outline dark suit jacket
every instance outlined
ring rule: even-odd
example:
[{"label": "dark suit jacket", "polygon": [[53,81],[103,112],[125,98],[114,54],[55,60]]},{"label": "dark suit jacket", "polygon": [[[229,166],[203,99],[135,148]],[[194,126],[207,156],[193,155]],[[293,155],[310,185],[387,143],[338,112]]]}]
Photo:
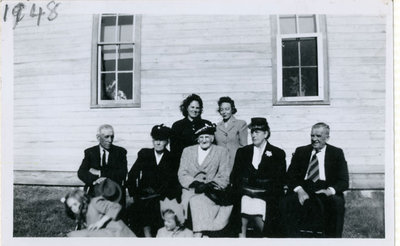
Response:
[{"label": "dark suit jacket", "polygon": [[[349,179],[347,163],[344,156],[342,149],[326,144],[325,161],[325,175],[326,177],[325,188],[329,187],[333,187],[335,190],[337,195],[341,195],[344,191],[348,189],[349,183]],[[304,180],[308,167],[311,155],[313,149],[311,144],[306,146],[298,147],[295,152],[292,158],[287,174],[288,186],[290,192],[297,186],[307,187],[309,181]]]},{"label": "dark suit jacket", "polygon": [[279,200],[284,194],[283,187],[286,168],[285,152],[279,148],[267,143],[262,159],[257,169],[256,170],[252,164],[253,150],[254,145],[251,144],[237,150],[234,166],[231,175],[231,182],[233,185],[234,189],[239,196],[237,197],[234,211],[240,214],[241,185],[242,187],[244,180],[243,178],[248,178],[249,185],[254,186],[256,179],[267,179],[270,181],[266,188],[267,191],[264,198],[267,203],[265,235],[270,237],[279,236]]},{"label": "dark suit jacket", "polygon": [[164,154],[161,159],[159,164],[157,166],[154,149],[144,148],[139,151],[137,159],[128,174],[127,186],[130,196],[141,195],[144,188],[152,187],[156,193],[160,194],[162,199],[166,197],[171,199],[180,197],[181,189],[177,176],[178,166],[173,162],[169,151],[165,150]]},{"label": "dark suit jacket", "polygon": [[84,158],[80,167],[78,171],[78,176],[87,186],[91,187],[94,181],[100,177],[89,172],[90,167],[101,171],[101,177],[105,177],[109,178],[119,184],[122,185],[126,178],[127,172],[127,152],[124,148],[112,145],[109,151],[108,161],[107,166],[101,167],[100,162],[100,146],[98,145],[92,147],[85,150]]}]

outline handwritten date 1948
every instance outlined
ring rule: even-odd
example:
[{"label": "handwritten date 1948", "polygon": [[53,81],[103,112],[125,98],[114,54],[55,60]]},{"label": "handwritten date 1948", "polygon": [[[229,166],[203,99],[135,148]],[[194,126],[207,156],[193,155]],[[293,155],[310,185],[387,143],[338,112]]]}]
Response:
[{"label": "handwritten date 1948", "polygon": [[[21,2],[20,2],[11,7],[7,4],[5,4],[3,19],[5,23],[9,12],[10,10],[14,20],[14,24],[13,28],[15,29],[19,22],[21,22],[25,16],[25,9],[27,10],[29,6]],[[32,18],[37,18],[37,27],[38,25],[39,27],[42,16],[45,16],[47,12],[45,12],[41,6],[37,7],[35,3],[31,3],[29,15]],[[57,3],[54,1],[50,1],[46,6],[48,12],[47,19],[48,21],[52,21],[58,17],[57,9],[60,4],[61,3]]]}]

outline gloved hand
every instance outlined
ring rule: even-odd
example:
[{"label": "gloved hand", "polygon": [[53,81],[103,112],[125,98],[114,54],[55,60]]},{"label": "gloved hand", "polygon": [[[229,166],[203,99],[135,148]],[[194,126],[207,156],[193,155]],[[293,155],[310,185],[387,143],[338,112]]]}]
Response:
[{"label": "gloved hand", "polygon": [[195,193],[199,194],[202,193],[206,192],[207,190],[212,189],[212,184],[210,183],[203,183],[199,185],[195,188]]},{"label": "gloved hand", "polygon": [[195,180],[197,181],[193,181],[189,186],[189,188],[193,188],[196,189],[196,187],[197,187],[202,184],[203,184],[205,183]]}]

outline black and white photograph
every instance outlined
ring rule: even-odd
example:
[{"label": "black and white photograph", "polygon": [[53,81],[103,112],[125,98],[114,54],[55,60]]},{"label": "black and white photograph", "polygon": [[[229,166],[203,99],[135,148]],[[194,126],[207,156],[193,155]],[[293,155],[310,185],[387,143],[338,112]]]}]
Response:
[{"label": "black and white photograph", "polygon": [[222,1],[70,1],[1,1],[2,34],[1,101],[2,108],[1,223],[3,245],[87,244],[91,245],[124,244],[201,244],[205,243],[275,245],[299,244],[394,245],[394,181],[393,16],[392,1],[369,0],[365,1]]}]

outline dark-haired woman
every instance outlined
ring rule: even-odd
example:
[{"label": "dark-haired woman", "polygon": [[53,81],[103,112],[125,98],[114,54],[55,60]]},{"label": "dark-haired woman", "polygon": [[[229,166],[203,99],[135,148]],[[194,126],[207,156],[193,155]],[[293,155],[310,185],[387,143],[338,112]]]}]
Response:
[{"label": "dark-haired woman", "polygon": [[234,161],[237,149],[247,145],[248,132],[247,127],[247,123],[243,120],[235,119],[234,115],[237,111],[234,101],[229,97],[221,97],[218,101],[218,112],[222,117],[222,121],[217,124],[216,130],[215,134],[216,144],[224,147],[228,149],[230,159],[228,160],[232,166]]},{"label": "dark-haired woman", "polygon": [[203,104],[202,100],[199,95],[194,94],[190,94],[187,98],[183,100],[182,104],[180,105],[180,109],[184,117],[184,118],[180,120],[175,122],[171,127],[172,133],[170,141],[170,147],[171,153],[175,161],[179,162],[182,152],[185,147],[191,146],[197,144],[197,142],[195,134],[195,130],[200,128],[206,123],[211,126],[211,122],[200,118],[203,110]]}]

